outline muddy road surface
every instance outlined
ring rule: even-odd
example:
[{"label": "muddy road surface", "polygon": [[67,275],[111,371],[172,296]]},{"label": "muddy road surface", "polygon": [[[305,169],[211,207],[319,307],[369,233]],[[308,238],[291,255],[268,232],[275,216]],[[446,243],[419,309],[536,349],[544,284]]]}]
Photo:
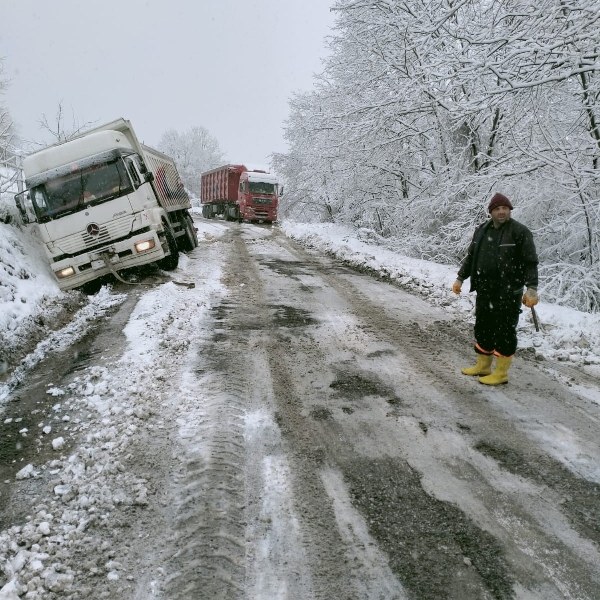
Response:
[{"label": "muddy road surface", "polygon": [[214,221],[203,226],[200,246],[182,261],[173,279],[197,284],[194,289],[171,283],[112,292],[120,298],[73,348],[51,355],[34,367],[2,408],[0,512],[0,599],[42,599],[299,600],[486,599],[592,600],[600,598],[600,408],[585,390],[597,392],[598,382],[572,368],[568,371],[526,353],[515,359],[509,385],[491,389],[459,373],[472,359],[469,325],[413,294],[297,245],[274,228]]}]

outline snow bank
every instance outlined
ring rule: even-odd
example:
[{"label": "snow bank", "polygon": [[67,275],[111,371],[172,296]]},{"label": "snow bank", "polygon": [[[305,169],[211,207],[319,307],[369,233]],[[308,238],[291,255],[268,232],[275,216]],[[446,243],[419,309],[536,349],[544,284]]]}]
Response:
[{"label": "snow bank", "polygon": [[[304,245],[332,254],[355,267],[369,270],[425,297],[431,302],[470,322],[474,319],[474,294],[466,294],[467,284],[462,294],[458,297],[451,292],[451,286],[456,277],[458,267],[454,268],[401,255],[384,247],[384,240],[372,231],[367,229],[354,230],[337,224],[306,224],[283,222],[280,226],[284,232]],[[541,326],[541,332],[535,332],[529,311],[524,310],[519,325],[519,348],[531,348],[544,357],[586,365],[600,365],[600,314],[585,313],[568,308],[542,302],[536,308]],[[543,300],[543,281],[540,288],[540,295]]]}]

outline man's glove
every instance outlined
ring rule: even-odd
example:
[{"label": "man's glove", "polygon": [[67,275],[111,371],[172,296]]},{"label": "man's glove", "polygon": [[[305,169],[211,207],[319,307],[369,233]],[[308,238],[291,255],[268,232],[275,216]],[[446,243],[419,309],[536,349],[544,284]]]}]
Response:
[{"label": "man's glove", "polygon": [[527,288],[525,293],[522,299],[522,303],[529,308],[533,308],[534,306],[538,304],[539,300],[536,288]]},{"label": "man's glove", "polygon": [[456,294],[460,294],[462,287],[462,281],[461,281],[458,279],[453,283],[452,288],[452,292]]}]

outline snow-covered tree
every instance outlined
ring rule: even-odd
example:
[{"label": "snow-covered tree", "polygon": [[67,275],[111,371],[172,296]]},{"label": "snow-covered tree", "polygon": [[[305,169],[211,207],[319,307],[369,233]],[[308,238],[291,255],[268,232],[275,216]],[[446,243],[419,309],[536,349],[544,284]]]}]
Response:
[{"label": "snow-covered tree", "polygon": [[186,188],[196,197],[200,197],[200,174],[205,171],[218,166],[224,162],[223,154],[217,141],[204,126],[196,126],[184,132],[179,132],[173,129],[167,131],[161,136],[158,146],[160,150],[174,159],[181,177]]},{"label": "snow-covered tree", "polygon": [[542,262],[541,270],[545,297],[589,310],[600,310],[600,233],[598,176],[600,167],[600,127],[597,101],[600,93],[600,0],[431,0],[426,3],[401,0],[336,0],[336,34],[330,42],[331,53],[312,93],[297,94],[291,101],[286,133],[291,151],[275,157],[275,167],[287,182],[284,211],[373,228],[408,254],[453,263],[461,259],[474,226],[485,217],[484,205],[494,191],[502,191],[515,200],[515,214],[534,229]]}]

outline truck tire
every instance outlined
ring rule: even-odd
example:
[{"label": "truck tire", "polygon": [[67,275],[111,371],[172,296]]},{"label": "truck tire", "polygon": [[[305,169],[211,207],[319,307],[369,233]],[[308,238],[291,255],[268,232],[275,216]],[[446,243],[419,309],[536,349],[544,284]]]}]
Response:
[{"label": "truck tire", "polygon": [[178,265],[179,257],[179,251],[175,237],[170,227],[166,226],[164,232],[170,254],[156,262],[160,269],[168,271],[176,269]]},{"label": "truck tire", "polygon": [[192,217],[188,213],[187,218],[187,219],[189,223],[190,230],[193,247],[192,249],[198,247],[199,243],[197,235],[197,231]]},{"label": "truck tire", "polygon": [[185,235],[180,237],[179,242],[179,249],[185,252],[188,252],[194,249],[198,246],[198,241],[196,231],[193,220],[189,214],[183,216],[181,223],[185,232]]}]

